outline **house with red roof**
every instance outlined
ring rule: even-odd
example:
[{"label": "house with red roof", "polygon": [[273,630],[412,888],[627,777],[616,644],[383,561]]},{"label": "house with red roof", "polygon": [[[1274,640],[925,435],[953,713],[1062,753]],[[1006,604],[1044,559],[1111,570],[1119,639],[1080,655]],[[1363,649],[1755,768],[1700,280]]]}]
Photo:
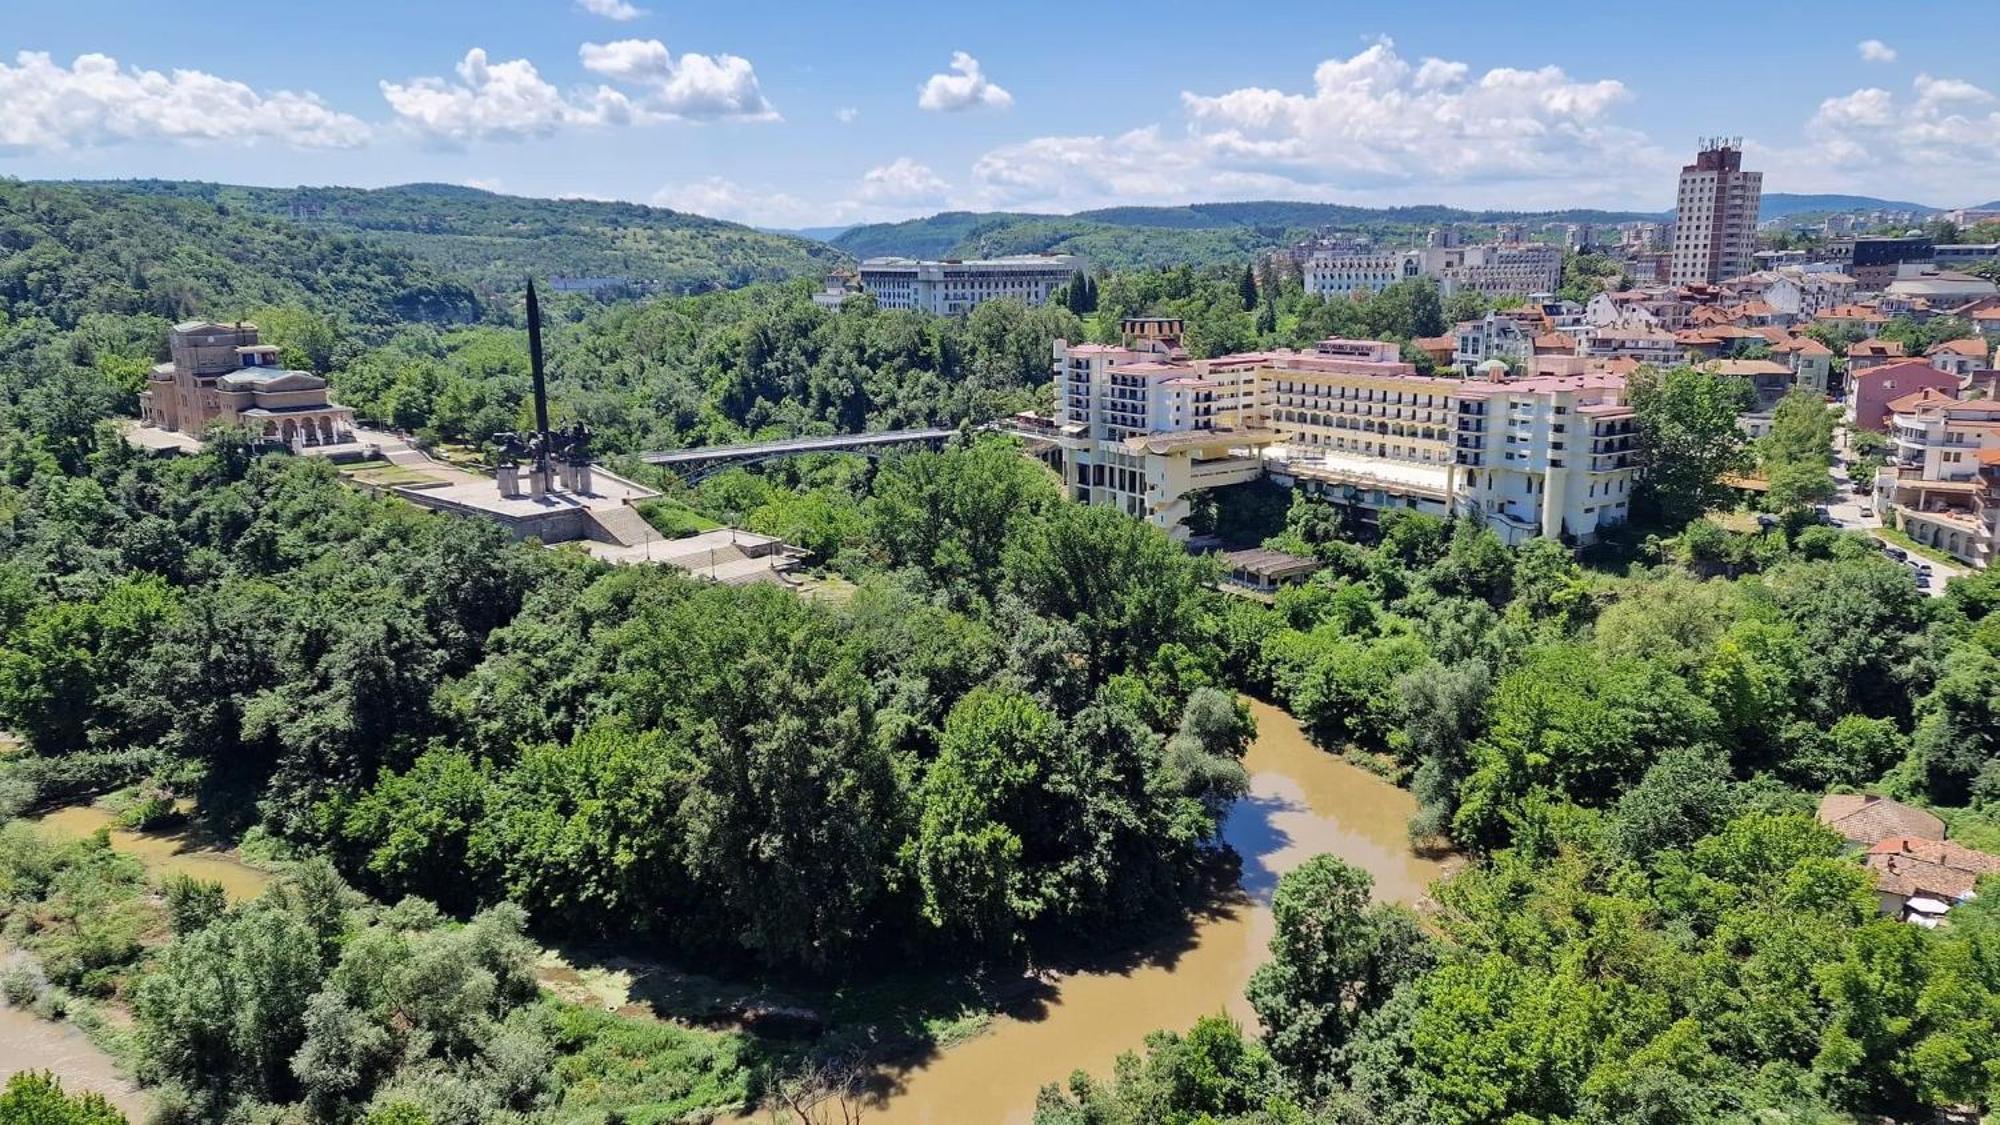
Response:
[{"label": "house with red roof", "polygon": [[1855,372],[1904,358],[1906,354],[1904,345],[1899,341],[1870,338],[1850,345],[1846,352],[1848,371],[1851,377]]},{"label": "house with red roof", "polygon": [[1900,360],[1867,368],[1857,373],[1850,370],[1851,423],[1857,427],[1886,434],[1891,413],[1890,403],[1924,389],[1934,389],[1956,399],[1959,385],[1956,378],[1921,360]]},{"label": "house with red roof", "polygon": [[1885,915],[1933,927],[1946,912],[1974,896],[1980,878],[2000,872],[2000,858],[1947,840],[1908,836],[1886,837],[1869,848],[1863,863],[1874,874],[1879,905]]},{"label": "house with red roof", "polygon": [[1925,354],[1932,364],[1942,370],[1962,378],[1986,367],[1994,346],[1983,338],[1977,336],[1941,342],[1928,349]]}]

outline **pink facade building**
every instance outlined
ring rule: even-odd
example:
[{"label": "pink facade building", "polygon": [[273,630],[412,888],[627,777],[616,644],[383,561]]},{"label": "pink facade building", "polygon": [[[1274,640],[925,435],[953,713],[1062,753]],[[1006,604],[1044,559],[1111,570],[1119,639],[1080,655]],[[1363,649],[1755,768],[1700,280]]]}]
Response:
[{"label": "pink facade building", "polygon": [[1931,389],[1956,398],[1959,384],[1957,377],[1938,370],[1929,363],[1921,360],[1907,360],[1878,365],[1852,375],[1853,424],[1860,428],[1887,433],[1891,403],[1919,391]]}]

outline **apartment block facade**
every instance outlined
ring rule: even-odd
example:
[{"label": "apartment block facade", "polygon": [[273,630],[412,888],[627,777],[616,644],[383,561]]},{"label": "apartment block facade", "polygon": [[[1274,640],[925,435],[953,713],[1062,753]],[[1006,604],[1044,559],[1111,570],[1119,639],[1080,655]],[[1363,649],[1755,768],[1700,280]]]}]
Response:
[{"label": "apartment block facade", "polygon": [[2000,503],[1996,503],[1994,471],[2000,460],[2000,402],[1985,399],[1959,400],[1944,390],[1924,389],[1891,403],[1890,430],[1896,460],[1876,480],[1877,504],[1914,539],[1978,568],[1990,565],[2000,531]]},{"label": "apartment block facade", "polygon": [[863,291],[873,296],[881,308],[918,311],[941,315],[962,315],[989,300],[1014,299],[1032,307],[1044,304],[1078,272],[1089,272],[1088,260],[1076,255],[1024,255],[992,259],[927,261],[883,256],[863,261],[859,267],[859,282]]},{"label": "apartment block facade", "polygon": [[1443,295],[1469,289],[1493,297],[1522,297],[1556,292],[1560,285],[1562,251],[1556,246],[1530,243],[1465,246],[1447,238],[1435,238],[1433,246],[1396,252],[1314,252],[1301,265],[1304,290],[1322,298],[1344,297],[1359,292],[1377,292],[1403,279],[1426,278],[1436,281]]},{"label": "apartment block facade", "polygon": [[1327,339],[1310,351],[1275,351],[1178,362],[1132,348],[1056,343],[1056,440],[1066,487],[1081,502],[1113,505],[1184,538],[1191,490],[1245,482],[1263,476],[1322,495],[1367,524],[1391,507],[1478,518],[1510,544],[1543,535],[1583,543],[1626,517],[1633,477],[1633,427],[1621,377],[1586,375],[1496,381],[1425,377],[1400,359],[1393,343]]},{"label": "apartment block facade", "polygon": [[1683,166],[1679,180],[1670,281],[1673,285],[1713,284],[1751,272],[1755,268],[1756,226],[1761,199],[1761,173],[1742,170],[1740,138],[1711,138],[1704,141],[1694,163]]}]

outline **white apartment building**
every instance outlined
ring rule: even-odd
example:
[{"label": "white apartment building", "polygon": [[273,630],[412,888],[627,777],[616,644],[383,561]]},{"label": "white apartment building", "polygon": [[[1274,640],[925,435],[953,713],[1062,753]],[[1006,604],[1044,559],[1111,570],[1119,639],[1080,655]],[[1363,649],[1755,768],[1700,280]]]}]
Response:
[{"label": "white apartment building", "polygon": [[1458,245],[1452,238],[1434,237],[1432,246],[1398,252],[1314,253],[1301,265],[1305,291],[1325,298],[1349,296],[1357,292],[1377,292],[1403,279],[1422,277],[1435,280],[1444,296],[1468,289],[1493,297],[1523,297],[1554,292],[1560,285],[1562,253],[1556,246],[1529,243],[1473,246]]},{"label": "white apartment building", "polygon": [[1056,439],[1067,489],[1080,502],[1114,505],[1184,538],[1189,491],[1249,481],[1267,473],[1280,484],[1319,493],[1369,523],[1388,507],[1478,517],[1510,544],[1540,535],[1584,541],[1625,518],[1631,485],[1632,414],[1624,404],[1624,380],[1597,374],[1495,382],[1419,376],[1388,342],[1327,340],[1310,352],[1276,351],[1179,362],[1127,348],[1056,343]]},{"label": "white apartment building", "polygon": [[1457,425],[1454,454],[1464,479],[1455,493],[1459,513],[1479,515],[1506,543],[1515,544],[1537,536],[1591,542],[1600,530],[1626,521],[1635,475],[1635,421],[1622,376],[1598,375],[1540,377],[1502,382],[1465,382],[1456,395]]},{"label": "white apartment building", "polygon": [[1712,284],[1751,272],[1755,264],[1757,218],[1761,200],[1761,173],[1742,171],[1740,138],[1706,138],[1695,162],[1683,167],[1679,181],[1670,281],[1673,285]]},{"label": "white apartment building", "polygon": [[1306,292],[1324,298],[1347,297],[1359,292],[1378,292],[1406,278],[1418,276],[1417,263],[1411,253],[1370,251],[1348,252],[1319,251],[1308,256],[1301,266],[1303,286]]},{"label": "white apartment building", "polygon": [[1158,351],[1093,344],[1071,346],[1059,339],[1055,343],[1056,438],[1066,490],[1078,502],[1112,506],[1184,538],[1189,491],[1251,481],[1263,473],[1257,451],[1278,437],[1257,425],[1255,372],[1246,364],[1233,365],[1224,360],[1190,363],[1167,360]]},{"label": "white apartment building", "polygon": [[926,261],[894,257],[870,258],[859,265],[859,280],[863,290],[874,297],[881,308],[918,311],[941,315],[960,315],[989,300],[1014,299],[1032,307],[1044,304],[1078,272],[1088,272],[1088,260],[1076,255],[1025,255],[990,259]]},{"label": "white apartment building", "polygon": [[1453,366],[1466,375],[1476,374],[1483,364],[1496,360],[1506,365],[1526,367],[1533,361],[1535,332],[1511,316],[1492,311],[1480,320],[1463,322],[1456,326],[1453,333],[1456,343],[1453,358]]},{"label": "white apartment building", "polygon": [[1476,291],[1490,297],[1524,297],[1554,293],[1561,285],[1562,251],[1554,245],[1524,243],[1507,245],[1432,247],[1413,252],[1419,259],[1417,274],[1438,280],[1441,292],[1447,296],[1462,290]]},{"label": "white apartment building", "polygon": [[1883,469],[1876,483],[1878,505],[1887,513],[1891,510],[1904,531],[1919,542],[1947,552],[1969,565],[1985,567],[1992,559],[2000,510],[1991,504],[1990,475],[2000,456],[2000,402],[1989,400],[1957,400],[1937,390],[1924,390],[1892,402],[1889,432],[1894,442],[1895,463]]}]

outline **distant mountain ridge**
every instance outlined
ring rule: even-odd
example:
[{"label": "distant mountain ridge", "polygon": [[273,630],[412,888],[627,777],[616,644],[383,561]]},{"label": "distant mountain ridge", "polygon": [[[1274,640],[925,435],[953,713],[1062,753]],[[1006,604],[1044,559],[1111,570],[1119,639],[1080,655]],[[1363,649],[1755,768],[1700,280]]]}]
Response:
[{"label": "distant mountain ridge", "polygon": [[134,195],[190,200],[295,222],[320,230],[353,235],[400,249],[491,289],[512,289],[527,275],[626,279],[665,291],[683,292],[820,274],[844,258],[823,243],[663,208],[620,202],[509,196],[458,184],[419,183],[376,189],[337,187],[264,188],[189,181],[80,181],[79,186]]},{"label": "distant mountain ridge", "polygon": [[1161,207],[1114,207],[1061,215],[1008,212],[948,212],[896,223],[866,224],[835,237],[831,245],[858,258],[897,255],[925,258],[986,256],[1015,253],[1077,253],[1109,268],[1237,262],[1329,227],[1365,230],[1386,237],[1418,237],[1426,228],[1451,222],[1608,223],[1663,219],[1659,213],[1581,209],[1537,212],[1464,210],[1435,204],[1382,208],[1290,201],[1253,201]]},{"label": "distant mountain ridge", "polygon": [[1766,219],[1787,217],[1800,214],[1864,211],[1896,211],[1939,212],[1945,209],[1925,204],[1849,194],[1812,194],[1768,193],[1761,198],[1760,218]]}]

